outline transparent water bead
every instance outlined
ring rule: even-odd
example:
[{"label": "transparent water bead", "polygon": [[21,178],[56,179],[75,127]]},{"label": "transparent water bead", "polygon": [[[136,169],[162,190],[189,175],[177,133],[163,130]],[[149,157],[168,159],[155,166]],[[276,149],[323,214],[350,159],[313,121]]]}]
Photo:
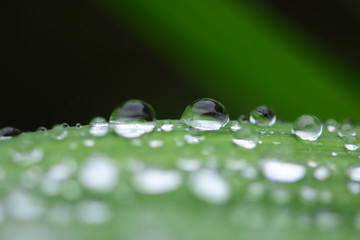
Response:
[{"label": "transparent water bead", "polygon": [[240,126],[238,121],[231,121],[230,124],[230,130],[234,132],[235,132],[241,129],[241,126]]},{"label": "transparent water bead", "polygon": [[338,135],[341,137],[347,137],[356,136],[356,127],[354,121],[350,119],[345,119],[340,125],[338,131]]},{"label": "transparent water bead", "polygon": [[354,151],[358,149],[359,147],[359,142],[356,137],[352,137],[354,136],[350,137],[346,137],[345,142],[345,148],[350,151]]},{"label": "transparent water bead", "polygon": [[328,119],[325,124],[327,131],[331,132],[335,132],[337,127],[337,121],[333,119]]},{"label": "transparent water bead", "polygon": [[173,131],[174,127],[174,125],[170,123],[165,123],[163,124],[162,124],[160,128],[162,131],[169,132]]},{"label": "transparent water bead", "polygon": [[207,169],[203,169],[193,173],[190,177],[190,188],[195,195],[200,199],[213,204],[222,204],[227,202],[230,197],[231,192],[230,191],[230,187],[226,181],[220,174],[213,170]]},{"label": "transparent water bead", "polygon": [[248,125],[244,125],[241,129],[234,133],[232,140],[232,142],[238,146],[239,146],[246,149],[253,149],[257,146],[258,136],[257,132],[250,126]]},{"label": "transparent water bead", "polygon": [[117,108],[113,112],[110,118],[110,122],[111,126],[115,133],[123,137],[128,138],[135,138],[150,132],[155,128],[156,122],[156,115],[154,109],[147,103],[143,101],[139,100],[130,100],[123,103]]},{"label": "transparent water bead", "polygon": [[295,164],[296,163],[283,162],[276,159],[267,159],[263,161],[262,167],[263,173],[266,178],[272,181],[282,182],[289,183],[296,182],[304,178],[306,174],[306,170],[304,166],[303,165]]},{"label": "transparent water bead", "polygon": [[249,120],[252,124],[256,124],[260,126],[271,126],[275,124],[276,120],[276,116],[270,108],[266,106],[259,106],[250,112]]},{"label": "transparent water bead", "polygon": [[315,178],[320,181],[323,181],[327,179],[330,175],[330,171],[327,167],[323,166],[316,168],[314,172],[314,174],[313,172]]},{"label": "transparent water bead", "polygon": [[43,132],[47,131],[47,128],[42,126],[38,127],[36,131],[39,132]]},{"label": "transparent water bead", "polygon": [[94,155],[89,157],[83,164],[79,172],[79,180],[82,185],[87,188],[96,191],[105,193],[109,192],[115,188],[118,183],[119,171],[116,165],[112,161],[112,160],[107,157],[103,156],[98,156]]},{"label": "transparent water bead", "polygon": [[176,190],[180,186],[182,182],[182,175],[178,171],[174,170],[150,169],[145,169],[134,173],[132,180],[134,186],[137,191],[141,193],[148,194],[161,194]]},{"label": "transparent water bead", "polygon": [[56,125],[51,129],[51,133],[50,135],[53,139],[58,140],[63,140],[67,138],[68,134],[68,132],[66,128],[65,128],[61,125]]},{"label": "transparent water bead", "polygon": [[111,216],[111,212],[108,206],[104,203],[100,201],[94,200],[86,200],[88,201],[83,201],[78,204],[77,210],[78,216],[81,221],[87,224],[97,225],[102,224],[110,220]]},{"label": "transparent water bead", "polygon": [[94,136],[95,137],[101,137],[107,135],[109,131],[109,124],[104,118],[100,117],[96,117],[90,121],[90,127],[89,131],[90,135]]},{"label": "transparent water bead", "polygon": [[355,166],[348,168],[347,171],[349,177],[352,181],[356,182],[360,182],[360,166]]},{"label": "transparent water bead", "polygon": [[22,133],[19,129],[11,127],[7,127],[0,129],[0,140],[7,140],[12,138],[12,137],[20,135]]},{"label": "transparent water bead", "polygon": [[292,133],[296,135],[298,137],[303,140],[311,141],[315,141],[321,136],[323,127],[321,121],[316,117],[312,115],[303,115],[296,119],[293,125]]},{"label": "transparent water bead", "polygon": [[184,124],[191,127],[201,131],[214,131],[218,130],[229,122],[229,116],[224,106],[219,102],[213,99],[207,98],[203,98],[198,100],[197,100],[189,105],[185,110],[181,117],[180,121]]}]

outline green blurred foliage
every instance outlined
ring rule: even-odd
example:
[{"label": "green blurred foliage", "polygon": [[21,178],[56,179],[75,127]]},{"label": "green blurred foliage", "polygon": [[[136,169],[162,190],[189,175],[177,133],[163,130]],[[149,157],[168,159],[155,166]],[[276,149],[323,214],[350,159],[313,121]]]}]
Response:
[{"label": "green blurred foliage", "polygon": [[360,120],[360,114],[357,110],[359,98],[351,84],[358,76],[337,59],[292,26],[285,23],[282,18],[269,10],[243,1],[238,3],[216,0],[182,1],[108,0],[108,9],[115,15],[127,20],[128,24],[132,27],[161,53],[167,55],[174,63],[192,75],[197,86],[208,91],[211,97],[217,98],[225,104],[233,114],[241,114],[243,109],[250,109],[256,105],[265,104],[270,105],[283,119],[292,120],[303,113],[312,113],[324,120],[331,117],[339,119],[350,117],[356,120]]}]

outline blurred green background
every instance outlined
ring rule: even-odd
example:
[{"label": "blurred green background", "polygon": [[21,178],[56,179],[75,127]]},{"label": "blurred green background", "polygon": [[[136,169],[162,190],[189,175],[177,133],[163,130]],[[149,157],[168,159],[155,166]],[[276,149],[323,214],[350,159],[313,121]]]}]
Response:
[{"label": "blurred green background", "polygon": [[5,41],[2,45],[1,95],[0,99],[1,115],[0,126],[13,126],[26,130],[34,130],[40,125],[50,127],[56,123],[67,122],[73,125],[77,122],[86,123],[94,116],[108,116],[114,107],[123,101],[132,98],[140,98],[152,104],[158,112],[159,118],[178,118],[188,103],[198,98],[209,97],[219,100],[228,108],[232,118],[248,113],[255,106],[265,104],[273,108],[281,119],[291,121],[301,114],[311,113],[325,120],[330,117],[339,120],[347,117],[360,121],[359,105],[360,53],[360,3],[356,1],[339,1],[327,2],[266,0],[248,1],[224,0],[171,1],[123,0],[89,1],[75,0],[53,1],[37,0],[33,1],[10,1],[2,3],[2,35]]}]

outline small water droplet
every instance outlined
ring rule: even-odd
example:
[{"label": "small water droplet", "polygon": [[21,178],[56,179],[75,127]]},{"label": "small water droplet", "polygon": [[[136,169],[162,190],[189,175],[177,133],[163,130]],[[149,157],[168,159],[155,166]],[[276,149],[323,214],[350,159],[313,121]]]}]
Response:
[{"label": "small water droplet", "polygon": [[112,112],[110,119],[110,123],[112,127],[116,134],[126,138],[135,138],[150,132],[155,128],[156,122],[156,115],[154,109],[147,103],[143,101],[139,100],[130,100],[123,103],[117,108]]},{"label": "small water droplet", "polygon": [[345,142],[345,148],[350,151],[354,151],[358,149],[359,147],[359,142],[356,137],[346,137]]},{"label": "small water droplet", "polygon": [[327,179],[330,175],[330,172],[328,168],[324,166],[322,166],[315,169],[314,173],[314,177],[318,180],[323,181]]},{"label": "small water droplet", "polygon": [[305,186],[300,189],[300,195],[303,200],[308,201],[312,201],[316,200],[316,199],[318,195],[318,191],[311,187]]},{"label": "small water droplet", "polygon": [[265,159],[262,165],[262,168],[264,176],[268,179],[272,181],[284,182],[289,183],[296,182],[302,179],[303,179],[306,174],[306,170],[304,166],[302,165],[297,164],[288,162],[282,162],[275,159]]},{"label": "small water droplet", "polygon": [[37,147],[38,148],[29,147],[25,146],[21,146],[11,154],[11,159],[12,157],[13,162],[17,163],[21,163],[27,165],[29,165],[34,164],[39,162],[43,159],[44,153],[42,149]]},{"label": "small water droplet", "polygon": [[35,131],[39,132],[43,132],[47,131],[47,128],[45,127],[41,126]]},{"label": "small water droplet", "polygon": [[82,127],[81,123],[76,123],[75,127],[78,128],[82,128]]},{"label": "small water droplet", "polygon": [[174,127],[174,125],[169,123],[166,123],[162,125],[161,126],[160,128],[162,131],[169,132],[173,131]]},{"label": "small water droplet", "polygon": [[79,172],[79,180],[83,186],[92,190],[105,193],[110,191],[115,188],[118,182],[119,172],[117,167],[108,157],[102,156],[95,156],[97,155],[88,157],[83,164]]},{"label": "small water droplet", "polygon": [[260,126],[271,126],[275,124],[276,122],[276,116],[270,108],[266,106],[259,106],[254,109],[254,110],[250,112],[250,116],[249,119],[252,124],[256,124]]},{"label": "small water droplet", "polygon": [[232,140],[232,142],[238,146],[242,147],[246,149],[253,149],[255,148],[257,144],[258,138],[257,132],[250,126],[248,125],[244,125],[240,130],[234,133]]},{"label": "small water droplet", "polygon": [[177,163],[178,168],[181,170],[190,172],[198,170],[201,166],[201,164],[199,160],[198,159],[188,158],[181,158]]},{"label": "small water droplet", "polygon": [[241,129],[241,126],[240,126],[238,121],[231,121],[230,124],[230,130],[234,132],[235,132]]},{"label": "small water droplet", "polygon": [[338,131],[338,135],[341,137],[346,137],[355,136],[356,134],[356,129],[354,121],[350,119],[345,119],[340,125]]},{"label": "small water droplet", "polygon": [[333,119],[328,119],[325,124],[327,131],[331,132],[335,132],[337,127],[337,121]]},{"label": "small water droplet", "polygon": [[148,145],[149,143],[149,147],[154,148],[160,148],[164,146],[164,142],[162,140],[158,139],[150,139]]},{"label": "small water droplet", "polygon": [[337,152],[334,151],[330,154],[335,157],[336,156],[338,155]]},{"label": "small water droplet", "polygon": [[109,125],[107,121],[103,118],[101,117],[94,117],[90,122],[90,127],[89,132],[91,136],[97,137],[101,137],[107,135],[109,131]]},{"label": "small water droplet", "polygon": [[173,170],[149,169],[145,169],[137,172],[133,175],[133,182],[134,186],[138,192],[146,194],[161,194],[176,190],[180,186],[182,182],[182,178],[181,174],[177,171]]},{"label": "small water droplet", "polygon": [[51,133],[50,135],[53,139],[58,140],[62,140],[66,139],[68,135],[68,131],[61,125],[56,125],[51,129]]},{"label": "small water droplet", "polygon": [[0,140],[7,140],[12,138],[12,137],[20,135],[22,133],[19,129],[11,127],[7,127],[0,129]]},{"label": "small water droplet", "polygon": [[360,182],[360,166],[354,166],[347,169],[347,171],[348,175],[351,180],[356,182]]},{"label": "small water droplet", "polygon": [[317,140],[321,135],[322,133],[322,125],[320,120],[316,117],[312,115],[303,115],[296,119],[293,125],[292,133],[294,134],[302,140],[313,141]]},{"label": "small water droplet", "polygon": [[102,224],[110,220],[111,214],[111,212],[108,206],[104,203],[100,201],[92,200],[86,200],[88,201],[83,201],[78,204],[77,210],[78,216],[81,221],[87,224],[91,224],[96,225]]},{"label": "small water droplet", "polygon": [[184,140],[189,144],[196,144],[200,142],[205,140],[205,136],[201,136],[197,135],[199,136],[194,135],[196,136],[189,134],[185,134],[184,136]]},{"label": "small water droplet", "polygon": [[95,140],[93,139],[84,139],[83,141],[83,145],[87,147],[94,147],[95,145]]},{"label": "small water droplet", "polygon": [[200,199],[213,204],[222,204],[227,202],[230,197],[230,188],[228,184],[222,176],[213,170],[203,169],[193,173],[190,177],[190,188],[195,195]]},{"label": "small water droplet", "polygon": [[191,127],[201,131],[214,131],[218,130],[229,122],[229,116],[224,106],[219,102],[213,99],[207,98],[203,98],[198,100],[197,100],[189,105],[185,110],[181,117],[180,121],[184,124]]},{"label": "small water droplet", "polygon": [[360,194],[360,183],[358,182],[349,181],[347,185],[347,187],[350,192],[350,193],[355,194]]},{"label": "small water droplet", "polygon": [[65,128],[69,128],[70,127],[68,123],[65,122],[60,125]]},{"label": "small water droplet", "polygon": [[247,123],[248,121],[248,120],[247,116],[243,114],[244,115],[239,116],[239,121],[242,123]]}]

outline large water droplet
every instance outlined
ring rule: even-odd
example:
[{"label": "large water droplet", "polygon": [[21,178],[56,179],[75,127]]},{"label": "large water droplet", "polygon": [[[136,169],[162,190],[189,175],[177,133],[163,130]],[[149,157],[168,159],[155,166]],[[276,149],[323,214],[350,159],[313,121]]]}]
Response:
[{"label": "large water droplet", "polygon": [[345,142],[345,148],[350,151],[354,151],[358,149],[359,147],[359,142],[356,137],[350,136],[352,137],[346,137]]},{"label": "large water droplet", "polygon": [[199,198],[207,202],[215,204],[222,204],[228,201],[230,194],[230,189],[228,184],[222,176],[215,171],[207,169],[204,169],[193,173],[190,178],[190,187],[193,193]]},{"label": "large water droplet", "polygon": [[22,133],[19,129],[11,127],[7,127],[0,129],[0,140],[6,140],[10,139],[15,136],[20,135]]},{"label": "large water droplet", "polygon": [[117,166],[108,158],[104,156],[90,156],[84,163],[79,172],[79,179],[83,186],[92,190],[100,192],[108,192],[115,188],[118,182],[118,178],[119,172]]},{"label": "large water droplet", "polygon": [[354,121],[350,119],[345,119],[340,125],[338,131],[338,135],[341,137],[346,137],[355,136],[356,134],[356,127]]},{"label": "large water droplet", "polygon": [[268,179],[274,181],[292,183],[292,182],[296,182],[305,177],[306,171],[305,167],[301,165],[293,163],[282,162],[275,159],[268,159],[263,162],[263,163],[262,167],[264,176]]},{"label": "large water droplet", "polygon": [[112,112],[110,119],[110,123],[114,131],[119,135],[126,138],[135,138],[152,131],[155,127],[156,123],[156,115],[154,109],[147,103],[143,101],[139,100],[130,100],[123,103],[117,108]]},{"label": "large water droplet", "polygon": [[258,139],[258,135],[256,131],[250,126],[248,125],[244,125],[241,129],[234,133],[233,137],[232,142],[238,146],[242,147],[246,149],[253,149],[256,147]]},{"label": "large water droplet", "polygon": [[138,192],[146,194],[160,194],[176,190],[180,185],[182,181],[182,176],[178,171],[172,170],[150,169],[145,169],[139,171],[134,174],[133,178],[133,182],[134,186]]},{"label": "large water droplet", "polygon": [[198,100],[197,100],[189,105],[185,110],[181,117],[180,121],[185,124],[191,127],[201,131],[215,131],[226,125],[229,121],[229,116],[224,106],[219,102],[215,100],[208,98],[203,98]]},{"label": "large water droplet", "polygon": [[101,117],[96,117],[90,121],[90,127],[89,131],[90,135],[91,135],[95,137],[101,137],[106,135],[109,131],[109,125],[107,121],[103,118]]},{"label": "large water droplet", "polygon": [[299,137],[300,139],[310,141],[314,141],[318,139],[321,136],[322,132],[322,124],[320,120],[316,117],[312,115],[303,115],[296,119],[293,125],[292,133]]},{"label": "large water droplet", "polygon": [[259,106],[254,109],[254,110],[250,112],[250,116],[249,119],[252,124],[256,124],[260,126],[271,126],[275,124],[276,120],[276,116],[269,107],[265,106]]}]

